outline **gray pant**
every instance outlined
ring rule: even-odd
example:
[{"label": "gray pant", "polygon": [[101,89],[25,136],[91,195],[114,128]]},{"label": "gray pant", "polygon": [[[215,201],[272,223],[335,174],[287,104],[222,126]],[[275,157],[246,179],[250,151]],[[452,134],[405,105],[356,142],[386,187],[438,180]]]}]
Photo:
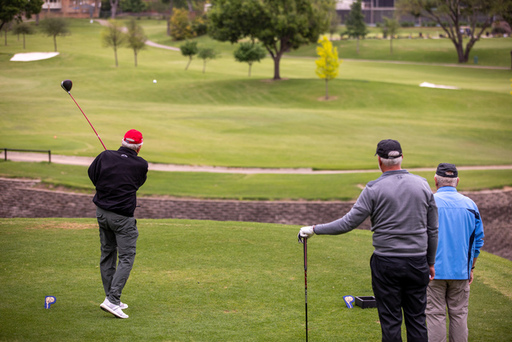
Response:
[{"label": "gray pant", "polygon": [[438,280],[434,279],[430,283],[427,289],[427,310],[426,308],[428,333],[430,342],[446,342],[446,311],[448,311],[449,323],[449,342],[464,342],[468,341],[468,328],[467,324],[468,312],[468,304],[470,291],[469,280]]},{"label": "gray pant", "polygon": [[[101,246],[100,270],[105,293],[110,302],[119,306],[122,291],[129,277],[134,261],[136,253],[136,242],[139,235],[135,218],[123,216],[97,207],[97,219],[99,226],[99,231]],[[119,255],[119,264],[115,266]]]}]

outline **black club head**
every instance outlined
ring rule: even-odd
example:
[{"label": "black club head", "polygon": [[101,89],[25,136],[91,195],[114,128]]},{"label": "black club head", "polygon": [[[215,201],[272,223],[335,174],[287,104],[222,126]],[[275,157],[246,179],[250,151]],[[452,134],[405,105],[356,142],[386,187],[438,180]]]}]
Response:
[{"label": "black club head", "polygon": [[61,82],[61,86],[65,91],[69,93],[72,87],[72,81],[70,80],[65,80]]}]

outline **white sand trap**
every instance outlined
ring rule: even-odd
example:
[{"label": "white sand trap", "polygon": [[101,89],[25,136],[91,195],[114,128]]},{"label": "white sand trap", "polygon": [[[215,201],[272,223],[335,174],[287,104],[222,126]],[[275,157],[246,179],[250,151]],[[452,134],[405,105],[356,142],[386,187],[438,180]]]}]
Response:
[{"label": "white sand trap", "polygon": [[424,82],[419,85],[421,87],[435,88],[444,89],[450,89],[455,90],[459,89],[459,88],[452,86],[438,85],[426,82]]},{"label": "white sand trap", "polygon": [[35,52],[31,53],[19,53],[14,55],[10,60],[11,61],[23,61],[23,62],[40,60],[47,59],[48,59],[56,56],[60,54],[57,52]]}]

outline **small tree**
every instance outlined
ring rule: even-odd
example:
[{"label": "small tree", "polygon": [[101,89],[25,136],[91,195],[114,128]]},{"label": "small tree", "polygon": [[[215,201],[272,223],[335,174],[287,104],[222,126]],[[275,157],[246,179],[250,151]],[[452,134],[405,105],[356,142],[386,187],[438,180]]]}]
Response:
[{"label": "small tree", "polygon": [[170,33],[173,39],[178,41],[190,38],[194,36],[192,27],[188,17],[188,11],[181,9],[177,9],[171,18],[170,23]]},{"label": "small tree", "polygon": [[361,0],[356,0],[358,1],[353,2],[346,22],[346,33],[350,37],[357,39],[357,54],[359,54],[359,42],[361,37],[364,38],[368,33],[366,25],[364,21],[364,14],[362,13],[362,9]]},{"label": "small tree", "polygon": [[383,17],[384,21],[382,26],[382,30],[385,37],[387,33],[388,37],[389,35],[390,45],[390,54],[393,54],[393,51],[392,42],[400,26],[398,20],[386,17]]},{"label": "small tree", "polygon": [[135,19],[131,19],[128,23],[127,28],[127,32],[126,36],[127,42],[127,46],[132,49],[134,53],[134,57],[135,67],[137,67],[137,56],[139,51],[145,48],[145,42],[147,41],[147,37],[145,36],[144,31],[142,27],[136,23]]},{"label": "small tree", "polygon": [[120,24],[115,20],[109,20],[109,23],[102,32],[102,39],[104,47],[113,47],[115,56],[115,64],[118,68],[117,48],[123,45],[126,39],[126,35],[122,32],[122,28]]},{"label": "small tree", "polygon": [[28,34],[33,34],[34,31],[33,26],[26,22],[21,22],[14,26],[13,33],[19,35],[20,33],[23,37],[23,49],[25,49],[25,35]]},{"label": "small tree", "polygon": [[189,60],[185,69],[186,70],[188,70],[188,68],[192,60],[193,56],[197,54],[198,52],[197,42],[187,41],[182,45],[180,46],[180,50],[183,56],[189,57]]},{"label": "small tree", "polygon": [[236,61],[248,63],[249,67],[249,71],[248,76],[251,77],[251,70],[253,62],[258,62],[266,56],[266,51],[261,45],[250,42],[244,42],[239,45],[238,49],[234,51],[234,56]]},{"label": "small tree", "polygon": [[1,31],[4,31],[4,38],[5,46],[7,46],[8,45],[7,40],[7,34],[10,29],[11,31],[11,27],[12,23],[7,23],[9,24],[4,25],[1,27]]},{"label": "small tree", "polygon": [[339,17],[335,8],[333,8],[329,10],[329,30],[331,41],[333,37],[333,34],[337,32],[339,28],[339,26],[341,22],[341,18]]},{"label": "small tree", "polygon": [[64,36],[70,34],[68,27],[68,24],[66,20],[62,18],[48,18],[40,21],[40,26],[43,33],[47,34],[47,36],[53,36],[54,48],[55,52],[57,52],[57,45],[56,36]]},{"label": "small tree", "polygon": [[217,52],[212,48],[201,48],[200,50],[199,48],[198,57],[202,59],[203,59],[203,73],[205,73],[206,64],[207,60],[211,59],[215,59],[217,56]]},{"label": "small tree", "polygon": [[325,99],[328,100],[328,81],[337,77],[339,72],[339,66],[341,62],[339,61],[338,56],[337,48],[333,48],[333,46],[326,36],[324,36],[317,42],[321,45],[317,47],[317,53],[319,57],[315,62],[317,66],[316,73],[321,79],[325,79],[326,92]]}]

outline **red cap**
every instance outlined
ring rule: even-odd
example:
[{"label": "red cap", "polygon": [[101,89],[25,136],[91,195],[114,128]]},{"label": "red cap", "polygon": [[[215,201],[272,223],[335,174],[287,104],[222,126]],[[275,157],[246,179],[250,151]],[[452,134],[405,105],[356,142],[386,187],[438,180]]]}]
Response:
[{"label": "red cap", "polygon": [[125,133],[124,138],[123,140],[130,144],[140,144],[143,142],[143,138],[142,133],[134,129],[131,129]]}]

